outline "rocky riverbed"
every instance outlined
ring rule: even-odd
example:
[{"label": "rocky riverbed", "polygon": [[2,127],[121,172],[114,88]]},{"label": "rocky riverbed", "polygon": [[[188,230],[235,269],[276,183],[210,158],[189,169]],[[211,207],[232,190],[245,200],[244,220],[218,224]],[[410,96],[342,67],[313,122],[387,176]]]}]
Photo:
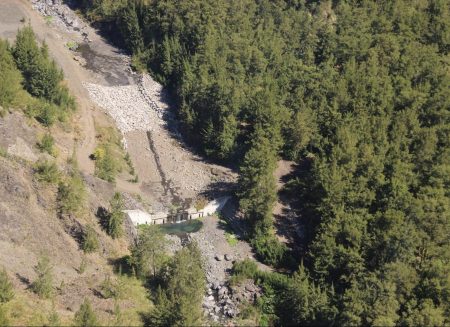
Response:
[{"label": "rocky riverbed", "polygon": [[[251,249],[248,243],[239,240],[236,244],[230,245],[227,240],[224,223],[214,216],[212,217],[207,217],[203,219],[203,228],[199,231],[195,233],[189,234],[190,240],[197,242],[204,259],[204,266],[207,283],[207,290],[204,298],[203,305],[206,314],[212,321],[223,321],[235,317],[239,312],[239,304],[243,302],[245,297],[253,297],[248,294],[244,295],[245,292],[237,288],[233,289],[228,282],[234,261],[240,261],[248,258],[253,259]],[[255,291],[256,294],[257,289],[250,289]]]}]

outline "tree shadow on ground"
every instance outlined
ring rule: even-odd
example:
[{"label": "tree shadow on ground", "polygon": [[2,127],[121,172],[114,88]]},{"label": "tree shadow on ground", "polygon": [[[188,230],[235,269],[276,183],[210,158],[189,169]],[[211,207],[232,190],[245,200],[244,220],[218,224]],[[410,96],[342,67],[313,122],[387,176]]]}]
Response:
[{"label": "tree shadow on ground", "polygon": [[321,191],[314,182],[312,167],[312,160],[305,159],[296,165],[294,170],[280,179],[284,186],[279,190],[278,195],[279,202],[283,207],[280,214],[274,216],[274,223],[277,231],[277,235],[284,237],[287,241],[287,243],[296,258],[303,258],[308,249],[308,245],[311,241],[312,236],[317,225],[320,220],[317,215],[316,206],[318,195]]},{"label": "tree shadow on ground", "polygon": [[108,259],[108,264],[112,266],[113,268],[114,273],[121,275],[126,275],[130,277],[135,276],[135,271],[133,267],[130,262],[131,261],[131,257],[130,255],[126,255],[124,256],[119,258],[113,259]]},{"label": "tree shadow on ground", "polygon": [[18,273],[15,274],[19,281],[23,284],[27,286],[28,289],[31,285],[31,283],[29,279],[23,276]]},{"label": "tree shadow on ground", "polygon": [[237,184],[233,182],[225,181],[216,181],[209,184],[207,189],[201,192],[200,195],[208,199],[212,199],[217,198],[223,196],[229,196],[234,194],[237,189]]}]

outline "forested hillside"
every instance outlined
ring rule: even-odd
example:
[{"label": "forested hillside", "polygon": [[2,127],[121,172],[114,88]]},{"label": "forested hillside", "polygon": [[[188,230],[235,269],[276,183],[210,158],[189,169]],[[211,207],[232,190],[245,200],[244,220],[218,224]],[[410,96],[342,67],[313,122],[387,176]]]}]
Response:
[{"label": "forested hillside", "polygon": [[303,265],[292,277],[258,275],[248,267],[237,267],[236,271],[262,280],[271,297],[258,309],[271,321],[283,324],[404,325],[442,325],[450,323],[450,222],[449,211],[450,158],[449,135],[450,78],[449,73],[450,27],[449,2],[445,0],[345,1],[192,0],[188,1],[102,0],[80,2],[87,17],[98,23],[132,54],[135,68],[148,70],[168,87],[176,98],[177,114],[183,123],[185,136],[208,156],[224,162],[240,164],[240,204],[253,228],[252,244],[263,260],[274,265],[285,265],[286,250],[273,235],[272,208],[277,196],[273,174],[277,158],[293,159],[307,170],[289,184],[292,195],[298,202],[297,212],[305,229],[304,252],[294,260]]}]

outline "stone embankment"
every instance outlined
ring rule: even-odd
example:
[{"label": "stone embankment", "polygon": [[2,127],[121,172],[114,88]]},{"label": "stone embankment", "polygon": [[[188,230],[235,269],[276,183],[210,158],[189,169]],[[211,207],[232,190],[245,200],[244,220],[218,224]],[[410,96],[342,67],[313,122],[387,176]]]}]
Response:
[{"label": "stone embankment", "polygon": [[116,125],[123,135],[132,131],[151,131],[155,130],[156,126],[164,123],[162,119],[158,116],[158,112],[152,108],[139,90],[137,85],[115,86],[104,86],[96,84],[86,83],[84,84],[89,93],[91,98],[103,108],[114,120]]}]

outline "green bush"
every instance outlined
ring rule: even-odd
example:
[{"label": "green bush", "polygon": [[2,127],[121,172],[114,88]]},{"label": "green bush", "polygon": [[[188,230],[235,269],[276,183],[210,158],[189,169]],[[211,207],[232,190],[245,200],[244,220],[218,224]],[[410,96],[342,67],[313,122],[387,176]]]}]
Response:
[{"label": "green bush", "polygon": [[246,279],[251,279],[255,281],[255,283],[260,284],[266,283],[270,285],[275,288],[284,289],[288,287],[289,283],[289,277],[285,275],[279,273],[273,272],[268,272],[259,270],[256,262],[249,259],[245,259],[245,260],[233,263],[232,276],[230,282],[236,284],[241,282]]},{"label": "green bush", "polygon": [[58,327],[56,326],[61,326],[61,321],[59,316],[55,309],[56,308],[52,308],[52,310],[48,317],[48,321],[46,325],[47,326],[52,327],[50,326]]},{"label": "green bush", "polygon": [[54,156],[56,155],[56,152],[54,148],[54,138],[48,133],[44,135],[38,143],[38,148],[39,148],[41,152],[46,152],[51,155]]},{"label": "green bush", "polygon": [[36,103],[34,108],[28,110],[43,126],[49,127],[53,125],[58,119],[58,109],[54,104],[44,101],[40,101]]},{"label": "green bush", "polygon": [[237,245],[238,243],[238,238],[237,240],[236,235],[231,233],[225,232],[225,237],[229,245],[233,247]]},{"label": "green bush", "polygon": [[97,235],[95,231],[92,226],[87,226],[83,236],[82,244],[82,248],[85,253],[91,253],[95,251],[99,248],[99,243]]},{"label": "green bush", "polygon": [[258,257],[265,263],[269,265],[275,266],[279,266],[282,262],[284,258],[287,251],[287,247],[284,244],[280,243],[276,237],[270,234],[257,233],[251,241],[251,243]]},{"label": "green bush", "polygon": [[64,85],[62,84],[58,86],[57,93],[56,91],[52,98],[53,103],[54,103],[59,106],[62,110],[59,111],[60,115],[59,116],[59,120],[64,121],[67,114],[72,111],[75,111],[77,106],[75,99],[70,94],[68,88]]},{"label": "green bush", "polygon": [[77,50],[79,46],[77,42],[71,40],[67,42],[66,45],[67,48],[72,51],[76,51]]},{"label": "green bush", "polygon": [[38,161],[34,166],[34,172],[37,180],[41,182],[44,182],[53,184],[58,182],[60,177],[60,173],[57,166],[54,162],[46,161],[48,160],[44,160],[42,161]]},{"label": "green bush", "polygon": [[139,176],[136,174],[134,178],[130,179],[129,182],[134,183],[138,183],[139,181]]},{"label": "green bush", "polygon": [[112,152],[109,146],[103,146],[98,148],[97,148],[94,155],[95,159],[95,175],[100,178],[106,181],[111,182],[115,182],[115,178],[118,171],[118,165],[112,154]]},{"label": "green bush", "polygon": [[87,266],[87,261],[85,256],[83,256],[80,263],[79,267],[77,271],[79,274],[83,274],[86,270]]},{"label": "green bush", "polygon": [[247,279],[255,279],[257,275],[258,271],[258,268],[255,262],[249,259],[246,259],[242,261],[238,261],[233,264],[232,275],[230,282],[232,284],[238,284],[244,280]]}]

